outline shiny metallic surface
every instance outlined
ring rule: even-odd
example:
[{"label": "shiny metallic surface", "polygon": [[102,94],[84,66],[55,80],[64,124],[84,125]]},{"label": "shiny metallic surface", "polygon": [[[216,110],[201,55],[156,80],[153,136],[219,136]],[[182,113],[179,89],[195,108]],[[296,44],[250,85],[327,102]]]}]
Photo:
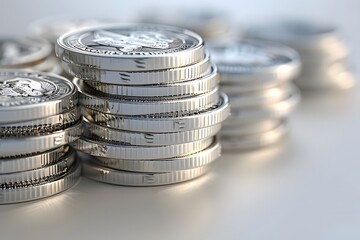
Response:
[{"label": "shiny metallic surface", "polygon": [[[182,67],[196,63],[200,61],[204,58],[205,52],[204,43],[201,37],[195,33],[179,28],[167,26],[144,24],[118,24],[99,27],[90,28],[62,35],[58,40],[55,50],[57,55],[62,61],[83,66],[91,66],[94,68],[119,71],[123,70],[128,71],[144,71]],[[147,41],[143,37],[143,33],[147,34]],[[137,53],[141,53],[141,58]]]},{"label": "shiny metallic surface", "polygon": [[[290,46],[297,50],[303,63],[303,71],[301,75],[295,79],[295,83],[303,90],[312,91],[330,90],[332,91],[350,89],[355,85],[352,74],[349,70],[347,60],[349,51],[339,34],[338,29],[334,26],[323,23],[312,22],[308,21],[293,20],[291,21],[279,21],[262,25],[256,26],[249,30],[247,36],[258,39],[263,39],[281,42]],[[342,71],[347,76],[333,71],[334,65],[341,65]],[[344,85],[340,83],[344,81]]]}]

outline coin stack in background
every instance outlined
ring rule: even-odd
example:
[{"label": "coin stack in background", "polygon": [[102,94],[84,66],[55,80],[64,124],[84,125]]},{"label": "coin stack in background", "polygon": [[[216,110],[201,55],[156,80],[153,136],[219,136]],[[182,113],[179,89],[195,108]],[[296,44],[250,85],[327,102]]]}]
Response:
[{"label": "coin stack in background", "polygon": [[95,26],[101,24],[112,22],[116,20],[99,19],[75,18],[76,19],[70,18],[44,18],[46,19],[41,19],[31,23],[28,29],[28,33],[36,38],[40,38],[45,39],[50,42],[51,46],[51,55],[49,58],[49,63],[53,67],[59,70],[57,73],[63,75],[64,77],[71,78],[71,76],[67,75],[66,72],[62,72],[61,63],[55,55],[54,47],[56,43],[57,38],[66,33],[80,28]]},{"label": "coin stack in background", "polygon": [[18,71],[14,70],[0,70],[0,203],[11,203],[28,201],[50,196],[66,190],[75,184],[80,176],[80,167],[75,158],[75,152],[67,145],[79,138],[81,134],[81,117],[78,105],[78,93],[74,85],[64,78],[42,73]]},{"label": "coin stack in background", "polygon": [[206,52],[202,38],[194,33],[180,28],[146,24],[125,24],[91,28],[63,35],[57,41],[56,54],[63,62],[64,69],[75,77],[74,81],[80,90],[80,102],[84,115],[85,128],[83,136],[77,143],[77,148],[87,154],[81,154],[84,160],[84,175],[92,179],[108,183],[121,185],[146,186],[170,184],[189,180],[202,175],[208,171],[212,162],[220,156],[220,146],[215,135],[219,132],[222,121],[230,114],[226,95],[218,93],[218,75],[215,67],[210,64],[209,54]]},{"label": "coin stack in background", "polygon": [[342,40],[338,35],[338,31],[336,27],[301,21],[281,21],[251,28],[247,32],[247,36],[252,38],[276,41],[287,45],[297,50],[301,58],[303,66],[301,75],[295,79],[295,83],[302,89],[307,90],[339,90],[352,88],[355,84],[355,80],[352,74],[348,69],[347,62],[348,50]]},{"label": "coin stack in background", "polygon": [[297,53],[293,50],[287,47],[266,42],[242,40],[237,42],[226,42],[210,45],[212,60],[216,63],[221,79],[221,90],[225,92],[229,97],[232,110],[231,115],[225,123],[221,133],[221,142],[224,149],[231,150],[244,150],[262,147],[279,141],[286,133],[288,129],[288,124],[287,117],[300,100],[300,93],[291,81],[299,72],[301,64]]},{"label": "coin stack in background", "polygon": [[199,34],[206,42],[223,40],[235,37],[235,32],[226,12],[224,11],[212,9],[203,9],[199,10],[189,9],[179,9],[175,8],[163,9],[157,8],[149,10],[147,7],[143,13],[139,14],[139,20],[143,22],[161,24],[167,24],[180,27],[191,30]]},{"label": "coin stack in background", "polygon": [[19,69],[40,72],[45,72],[57,74],[61,73],[62,71],[61,65],[57,64],[57,59],[51,56],[52,47],[51,47],[50,43],[45,40],[39,38],[21,37],[0,37],[0,69]]}]

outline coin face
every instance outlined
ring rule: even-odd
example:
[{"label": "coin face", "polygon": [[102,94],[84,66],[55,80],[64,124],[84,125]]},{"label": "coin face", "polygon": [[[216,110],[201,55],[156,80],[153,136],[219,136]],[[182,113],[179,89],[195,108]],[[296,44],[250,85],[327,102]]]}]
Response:
[{"label": "coin face", "polygon": [[33,62],[40,61],[47,57],[51,51],[51,47],[49,43],[39,39],[23,38],[19,39],[13,38],[7,38],[1,39],[0,37],[0,68],[3,68],[20,66],[23,64],[32,64]]},{"label": "coin face", "polygon": [[0,71],[0,110],[7,107],[29,105],[37,104],[52,101],[60,100],[74,93],[74,88],[69,81],[61,78],[35,73],[16,71]]},{"label": "coin face", "polygon": [[243,73],[252,72],[269,68],[289,63],[294,60],[290,57],[292,56],[287,56],[284,52],[279,46],[264,44],[258,42],[246,41],[245,40],[237,43],[222,44],[210,46],[212,59],[217,65],[220,73],[224,72],[229,73],[233,72],[236,73]]},{"label": "coin face", "polygon": [[59,39],[59,44],[64,47],[75,51],[92,54],[96,54],[112,56],[131,56],[131,55],[139,57],[146,55],[158,55],[179,52],[196,46],[202,43],[202,40],[197,37],[186,33],[177,28],[166,27],[157,25],[148,25],[121,25],[90,29],[67,35]]}]

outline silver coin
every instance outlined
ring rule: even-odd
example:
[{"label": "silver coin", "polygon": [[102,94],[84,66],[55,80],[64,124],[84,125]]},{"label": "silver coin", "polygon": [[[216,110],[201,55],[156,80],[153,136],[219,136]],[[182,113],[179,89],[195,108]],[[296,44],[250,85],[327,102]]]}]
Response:
[{"label": "silver coin", "polygon": [[218,139],[207,148],[199,152],[193,154],[180,157],[165,159],[138,160],[130,160],[114,159],[99,157],[94,157],[81,153],[81,157],[84,159],[89,159],[96,164],[104,166],[109,168],[128,171],[135,172],[171,172],[195,168],[207,165],[211,163],[220,157],[221,149]]},{"label": "silver coin", "polygon": [[67,156],[52,164],[44,167],[27,171],[11,173],[4,174],[0,174],[0,191],[4,189],[12,189],[22,187],[27,184],[30,185],[36,185],[43,181],[47,181],[58,177],[66,173],[73,164],[75,160],[75,151],[71,151]]},{"label": "silver coin", "polygon": [[38,182],[36,185],[26,184],[24,183],[22,187],[11,189],[4,189],[0,190],[0,204],[15,203],[35,200],[47,197],[49,197],[64,191],[72,187],[77,183],[80,178],[81,174],[81,169],[80,165],[77,160],[76,163],[70,168],[68,172],[63,175],[51,180]]},{"label": "silver coin", "polygon": [[147,71],[134,72],[116,71],[111,71],[81,66],[64,62],[62,62],[62,66],[67,73],[80,79],[90,81],[94,81],[106,84],[115,84],[128,86],[131,85],[143,85],[166,84],[172,84],[197,79],[203,77],[211,73],[212,69],[209,54],[207,51],[205,58],[197,63],[186,66],[176,68]]},{"label": "silver coin", "polygon": [[289,83],[287,83],[271,88],[263,89],[258,91],[236,94],[228,94],[232,108],[236,109],[241,108],[246,108],[256,106],[260,106],[267,105],[275,103],[282,101],[290,96],[294,88],[293,84]]},{"label": "silver coin", "polygon": [[91,28],[80,30],[63,35],[59,38],[55,49],[58,57],[63,61],[82,66],[89,66],[95,68],[119,71],[142,71],[175,68],[190,65],[198,62],[204,59],[205,53],[204,43],[200,36],[192,32],[179,28],[159,25],[143,24],[118,24]]},{"label": "silver coin", "polygon": [[[200,95],[180,98],[164,98],[160,97],[154,98],[143,98],[125,97],[116,99],[107,97],[106,95],[102,96],[95,94],[86,92],[88,89],[80,89],[80,96],[79,101],[81,106],[105,113],[120,115],[142,115],[160,113],[185,112],[191,112],[203,110],[215,105],[219,102],[219,92],[217,87],[211,91]],[[78,86],[79,86],[78,80],[73,82]]]},{"label": "silver coin", "polygon": [[299,53],[303,61],[325,59],[334,60],[346,57],[348,52],[346,47],[337,35],[337,29],[336,27],[325,24],[311,22],[298,20],[283,20],[252,27],[247,34],[249,37],[266,40],[280,42],[296,49]]},{"label": "silver coin", "polygon": [[286,99],[282,101],[265,106],[249,108],[244,108],[246,109],[241,108],[237,109],[233,108],[231,115],[228,119],[227,122],[231,124],[256,121],[263,119],[274,118],[282,118],[287,116],[293,111],[300,101],[301,97],[299,90],[295,87],[290,96]]},{"label": "silver coin", "polygon": [[68,146],[61,146],[59,148],[45,152],[39,154],[26,156],[21,158],[0,158],[0,174],[4,174],[17,172],[28,171],[35,169],[41,168],[52,164],[58,161],[68,152],[69,148]]},{"label": "silver coin", "polygon": [[309,77],[303,76],[301,76],[295,80],[295,83],[303,90],[344,90],[353,88],[356,84],[356,81],[352,73],[347,71],[341,71],[343,72],[339,72],[332,75],[327,74],[310,76]]},{"label": "silver coin", "polygon": [[268,131],[275,128],[280,125],[283,120],[281,119],[275,119],[269,118],[271,119],[268,119],[257,121],[239,124],[239,123],[234,124],[228,123],[225,121],[222,128],[221,132],[221,136],[231,136],[235,137],[238,136],[240,137],[245,135],[258,134]]},{"label": "silver coin", "polygon": [[76,140],[80,137],[82,130],[82,125],[80,121],[74,125],[70,127],[63,130],[58,131],[51,133],[28,137],[20,137],[5,138],[1,139],[0,144],[0,158],[14,157],[21,156],[25,156],[30,154],[34,154],[43,152],[60,147],[61,146],[66,145]]},{"label": "silver coin", "polygon": [[155,133],[135,132],[127,131],[116,129],[109,128],[98,125],[84,119],[84,131],[83,136],[90,139],[94,139],[107,142],[123,144],[128,145],[126,144],[141,146],[157,146],[172,145],[186,143],[208,138],[214,136],[219,132],[221,128],[221,124],[214,125],[209,127],[192,130],[173,133]]},{"label": "silver coin", "polygon": [[233,151],[249,150],[267,146],[275,143],[280,141],[284,137],[288,131],[288,126],[286,122],[284,122],[273,129],[266,132],[248,135],[232,137],[225,136],[221,138],[221,142],[222,148],[226,151],[230,150]]},{"label": "silver coin", "polygon": [[83,112],[85,118],[99,125],[111,128],[133,131],[156,133],[163,133],[187,131],[203,128],[218,124],[224,121],[230,114],[230,108],[228,98],[225,94],[221,93],[220,96],[220,101],[215,105],[207,109],[193,113],[183,113],[159,114],[131,116],[123,116],[104,113],[87,108],[82,108]]},{"label": "silver coin", "polygon": [[46,58],[51,54],[51,45],[46,41],[42,39],[21,37],[17,38],[0,38],[0,69],[13,68],[22,68],[42,62]]},{"label": "silver coin", "polygon": [[68,80],[59,76],[49,74],[10,70],[1,70],[0,75],[0,124],[33,120],[63,113],[72,109],[77,105],[78,98],[77,91],[74,85]]},{"label": "silver coin", "polygon": [[213,138],[204,139],[188,143],[178,144],[174,145],[158,146],[138,146],[118,144],[112,144],[97,140],[93,140],[87,139],[83,137],[74,143],[74,147],[79,150],[89,154],[95,156],[110,158],[135,160],[158,159],[163,159],[170,158],[179,157],[195,153],[203,150],[210,146],[213,142]]},{"label": "silver coin", "polygon": [[81,115],[81,110],[77,107],[61,114],[54,115],[47,117],[30,121],[15,122],[7,124],[0,124],[0,136],[1,138],[5,137],[26,136],[36,135],[51,132],[57,131],[68,127],[74,124],[80,119]]},{"label": "silver coin", "polygon": [[172,172],[156,173],[145,173],[135,172],[116,170],[102,166],[94,164],[88,161],[83,164],[83,173],[85,177],[98,181],[117,185],[136,186],[154,186],[171,184],[178,183],[190,180],[201,176],[208,172],[210,168],[210,165],[207,165],[196,168]]},{"label": "silver coin", "polygon": [[253,85],[263,84],[265,82],[280,82],[287,81],[297,76],[300,70],[301,64],[298,54],[295,51],[288,47],[272,43],[260,41],[243,40],[239,42],[234,42],[214,44],[210,46],[212,60],[216,63],[223,83],[237,83]]},{"label": "silver coin", "polygon": [[209,92],[217,87],[219,82],[219,77],[216,71],[216,68],[214,68],[210,74],[198,79],[177,83],[168,84],[152,85],[142,85],[130,86],[124,85],[106,84],[94,81],[86,81],[79,79],[75,80],[78,84],[81,89],[89,89],[86,91],[96,94],[97,92],[101,95],[106,94],[114,98],[120,98],[124,96],[145,97],[172,97],[177,96],[181,97],[198,95],[203,94]]}]

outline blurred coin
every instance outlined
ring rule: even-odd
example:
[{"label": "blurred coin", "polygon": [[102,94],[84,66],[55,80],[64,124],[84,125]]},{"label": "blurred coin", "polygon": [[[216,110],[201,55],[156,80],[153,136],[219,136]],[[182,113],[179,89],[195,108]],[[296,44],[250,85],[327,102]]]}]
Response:
[{"label": "blurred coin", "polygon": [[0,69],[17,68],[26,68],[40,63],[46,59],[51,53],[51,45],[46,41],[42,39],[25,37],[11,38],[2,37],[0,40]]}]

